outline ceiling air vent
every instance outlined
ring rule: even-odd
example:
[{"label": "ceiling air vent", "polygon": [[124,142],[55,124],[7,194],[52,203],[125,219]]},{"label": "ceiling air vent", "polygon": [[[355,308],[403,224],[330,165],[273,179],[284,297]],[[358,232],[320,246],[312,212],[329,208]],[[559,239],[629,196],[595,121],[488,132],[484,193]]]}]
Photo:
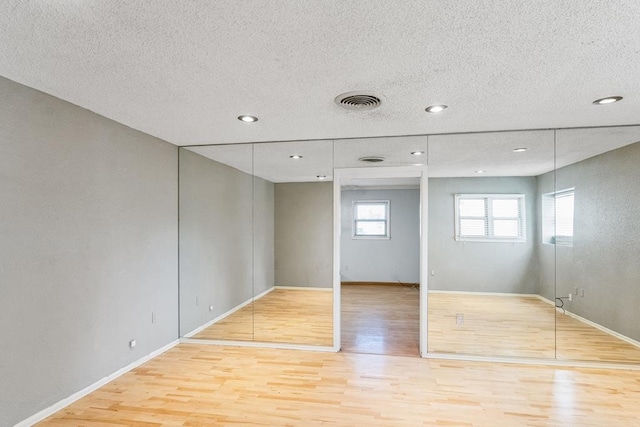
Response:
[{"label": "ceiling air vent", "polygon": [[385,159],[384,157],[376,156],[367,156],[357,159],[362,162],[375,163],[383,162]]},{"label": "ceiling air vent", "polygon": [[368,92],[361,92],[357,91],[355,92],[348,92],[340,95],[335,98],[336,104],[346,109],[361,111],[376,109],[382,103],[382,97]]}]

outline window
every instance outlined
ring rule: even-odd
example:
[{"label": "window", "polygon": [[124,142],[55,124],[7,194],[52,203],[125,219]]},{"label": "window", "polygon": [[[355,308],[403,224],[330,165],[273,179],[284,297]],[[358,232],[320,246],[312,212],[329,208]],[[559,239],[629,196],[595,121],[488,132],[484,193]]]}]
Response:
[{"label": "window", "polygon": [[571,188],[555,192],[543,194],[542,199],[542,205],[543,225],[542,229],[543,235],[543,243],[569,246],[573,246],[574,222],[574,188]]},{"label": "window", "polygon": [[526,242],[525,203],[525,194],[455,194],[455,241],[511,242]]},{"label": "window", "polygon": [[389,230],[389,201],[353,201],[353,215],[354,219],[353,230],[353,238],[360,238],[387,239],[390,237]]}]

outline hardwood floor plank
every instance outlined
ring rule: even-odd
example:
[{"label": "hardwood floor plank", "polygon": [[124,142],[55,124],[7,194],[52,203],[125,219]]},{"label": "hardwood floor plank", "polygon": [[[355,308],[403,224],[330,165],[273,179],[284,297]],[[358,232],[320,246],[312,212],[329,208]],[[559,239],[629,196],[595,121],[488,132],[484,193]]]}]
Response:
[{"label": "hardwood floor plank", "polygon": [[348,353],[327,353],[276,349],[190,345],[181,344],[110,383],[42,422],[42,426],[95,426],[99,425],[184,426],[240,425],[279,426],[337,425],[342,426],[549,426],[635,426],[640,418],[640,374],[636,371],[567,368],[491,363],[453,361]]}]

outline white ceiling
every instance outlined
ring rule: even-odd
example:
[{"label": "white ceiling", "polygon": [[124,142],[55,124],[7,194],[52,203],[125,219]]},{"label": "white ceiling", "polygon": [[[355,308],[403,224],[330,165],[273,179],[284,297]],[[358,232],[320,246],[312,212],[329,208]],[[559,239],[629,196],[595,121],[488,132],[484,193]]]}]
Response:
[{"label": "white ceiling", "polygon": [[[408,0],[327,0],[319,1],[279,0],[212,0],[44,1],[8,0],[0,3],[0,74],[177,145],[342,138],[605,125],[638,124],[640,113],[640,2],[635,0],[563,1],[549,0],[462,1]],[[368,112],[346,112],[332,102],[339,93],[365,89],[385,96],[382,107]],[[625,100],[608,106],[593,106],[590,101],[610,95],[623,95]],[[425,114],[424,108],[433,103],[447,103],[450,108],[440,114]],[[240,114],[257,115],[260,121],[248,125],[235,119]]]}]

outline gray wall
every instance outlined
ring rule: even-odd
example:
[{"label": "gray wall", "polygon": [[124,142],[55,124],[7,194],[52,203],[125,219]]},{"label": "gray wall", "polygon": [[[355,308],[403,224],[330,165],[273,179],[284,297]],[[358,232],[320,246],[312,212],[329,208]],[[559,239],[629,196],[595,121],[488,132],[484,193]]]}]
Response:
[{"label": "gray wall", "polygon": [[[177,311],[177,147],[50,96],[0,77],[0,258],[0,323],[3,327],[0,354],[0,426],[12,425],[63,399],[178,338]],[[129,349],[130,339],[137,339],[137,348]],[[157,323],[151,323],[153,311],[157,312]]]},{"label": "gray wall", "polygon": [[[536,293],[538,279],[538,269],[536,251],[537,246],[536,205],[536,177],[506,177],[488,178],[430,178],[428,191],[429,227],[429,270],[435,272],[429,279],[429,290],[436,290],[517,293]],[[454,193],[525,193],[527,224],[527,241],[523,243],[481,242],[463,242],[454,240]]]},{"label": "gray wall", "polygon": [[291,183],[275,184],[275,285],[280,286],[305,287],[332,287],[333,267],[333,185],[330,181],[323,183]]},{"label": "gray wall", "polygon": [[[640,143],[636,143],[557,170],[556,175],[556,189],[575,187],[574,236],[573,246],[556,246],[556,279],[558,295],[566,296],[577,287],[585,290],[585,297],[575,297],[573,302],[567,302],[565,306],[568,310],[592,321],[636,340],[640,340],[640,265],[638,258],[640,252],[640,199],[637,192],[640,187]],[[543,267],[550,276],[553,265],[544,263]]]},{"label": "gray wall", "polygon": [[[257,294],[273,286],[274,245],[273,240],[273,184],[184,149],[180,149],[180,333],[184,335],[251,298],[254,294],[254,277]],[[253,243],[254,214],[255,212],[255,247]],[[254,189],[256,204],[254,213],[253,201]],[[209,312],[209,305],[214,305],[214,310]]]},{"label": "gray wall", "polygon": [[[342,190],[341,205],[341,280],[347,282],[351,281],[360,282],[388,282],[419,283],[420,268],[419,263],[419,229],[420,195],[418,189],[386,189],[382,190]],[[353,239],[353,202],[359,200],[390,200],[390,239]]]}]

